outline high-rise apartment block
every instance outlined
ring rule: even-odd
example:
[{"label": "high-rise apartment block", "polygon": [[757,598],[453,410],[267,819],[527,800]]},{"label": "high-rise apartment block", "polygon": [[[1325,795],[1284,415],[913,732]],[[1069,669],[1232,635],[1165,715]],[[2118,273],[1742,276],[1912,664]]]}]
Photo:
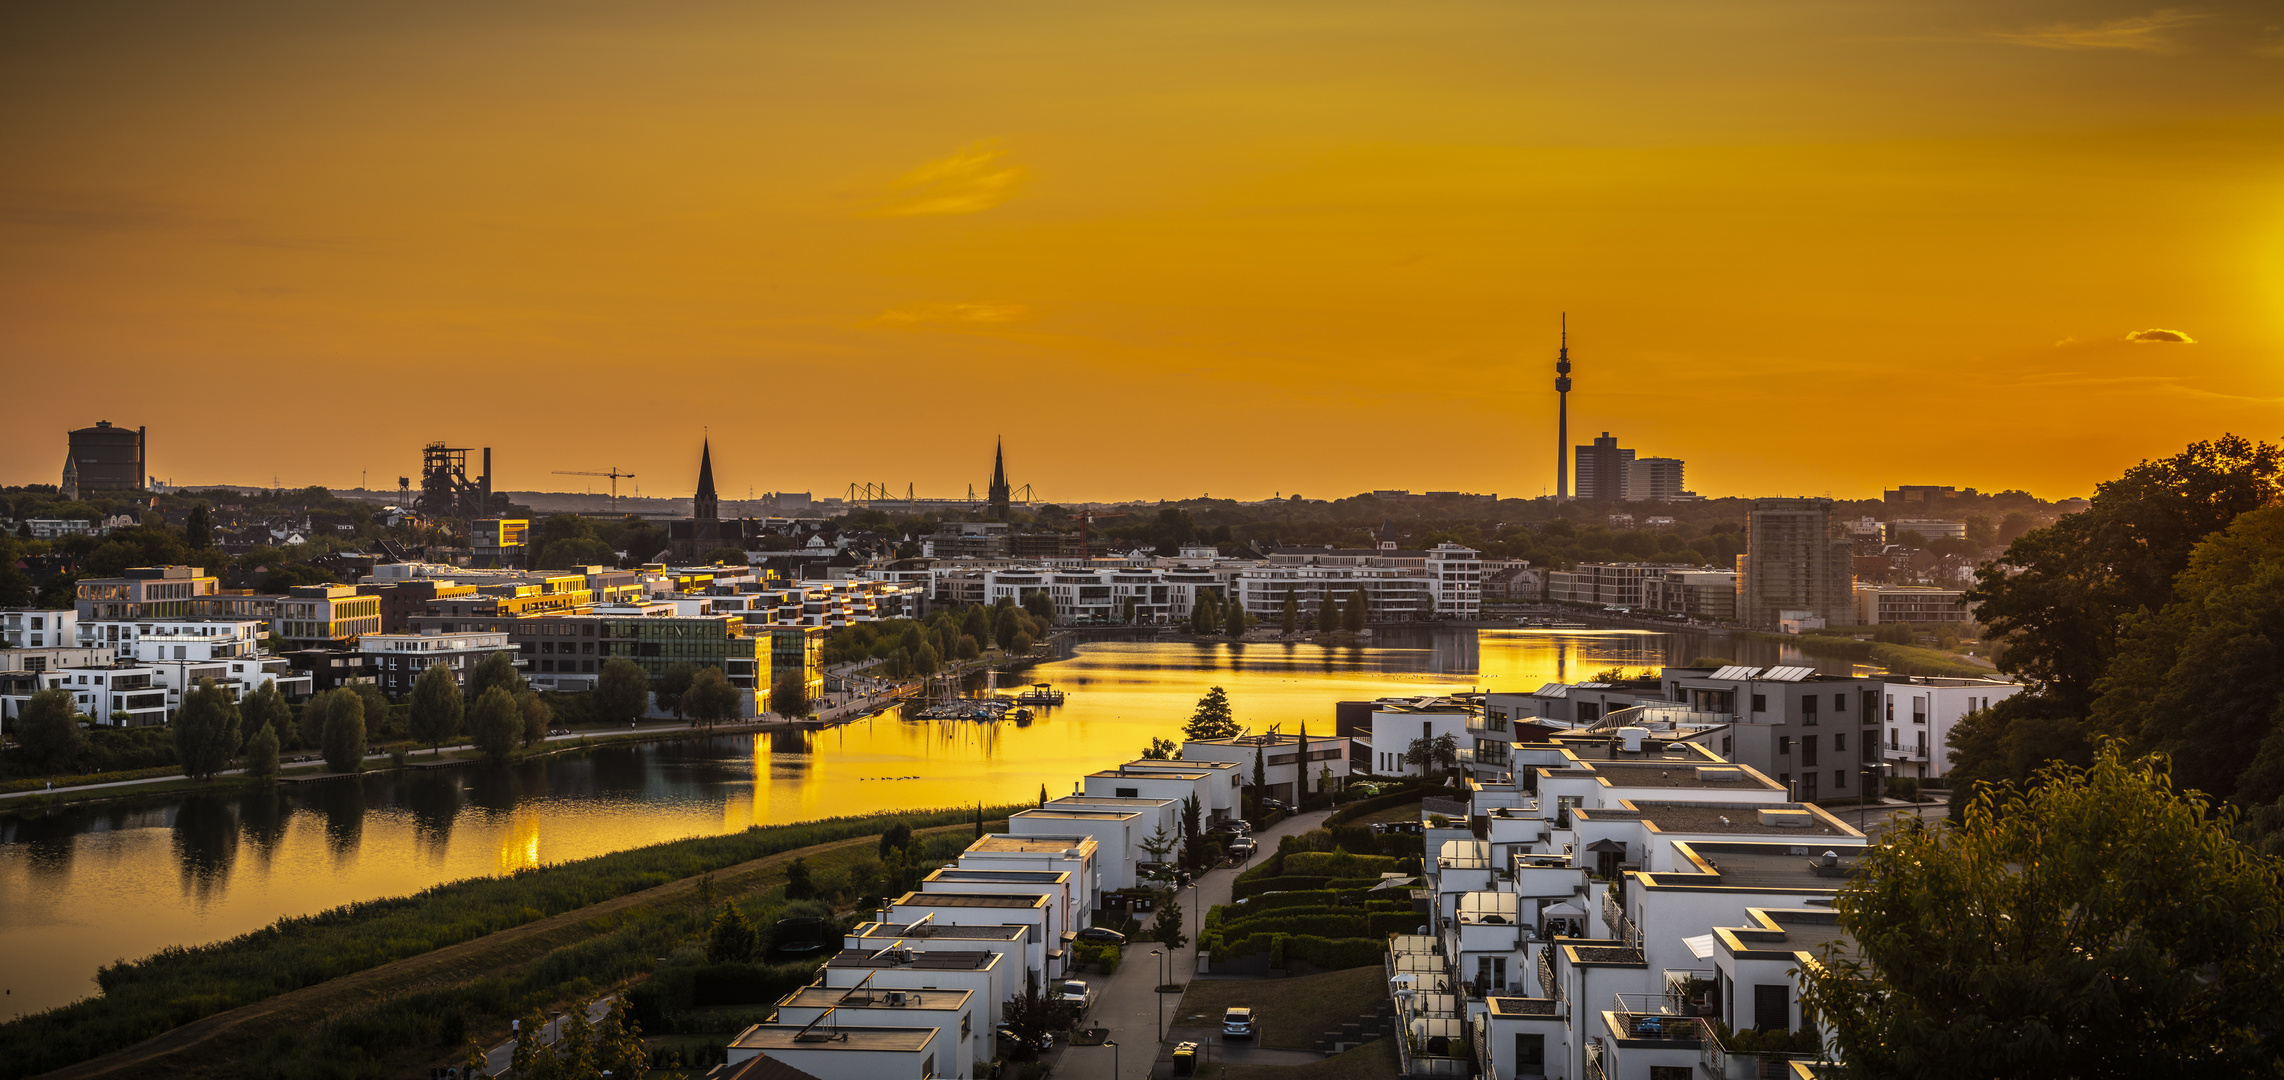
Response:
[{"label": "high-rise apartment block", "polygon": [[1755,500],[1747,516],[1747,553],[1739,558],[1738,617],[1747,627],[1758,630],[1775,630],[1791,611],[1823,619],[1826,625],[1852,625],[1856,622],[1853,595],[1852,541],[1831,534],[1831,500],[1820,498],[1771,498]]},{"label": "high-rise apartment block", "polygon": [[1635,460],[1635,450],[1618,447],[1617,442],[1607,431],[1588,445],[1581,445],[1575,448],[1576,463],[1575,472],[1577,498],[1589,501],[1614,501],[1626,498],[1629,475]]},{"label": "high-rise apartment block", "polygon": [[1630,465],[1624,499],[1631,501],[1655,500],[1660,501],[1671,501],[1694,496],[1684,490],[1684,462],[1680,459],[1663,457],[1635,458]]}]

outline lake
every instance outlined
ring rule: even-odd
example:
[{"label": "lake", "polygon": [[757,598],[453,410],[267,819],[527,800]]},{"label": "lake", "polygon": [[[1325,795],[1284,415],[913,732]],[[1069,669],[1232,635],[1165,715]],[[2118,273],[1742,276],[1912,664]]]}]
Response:
[{"label": "lake", "polygon": [[561,755],[514,765],[392,773],[243,795],[154,797],[0,817],[0,1017],[36,1011],[92,994],[99,964],[235,936],[278,919],[369,898],[410,893],[441,882],[570,860],[676,838],[880,810],[1035,801],[1042,786],[1060,795],[1082,774],[1136,757],[1152,737],[1173,737],[1208,687],[1224,686],[1240,724],[1331,731],[1335,701],[1469,689],[1526,691],[1614,666],[1640,669],[1712,655],[1755,663],[1808,662],[1773,645],[1684,632],[1421,629],[1384,632],[1367,646],[1118,639],[1089,641],[1023,675],[1068,691],[1067,702],[1027,723],[926,722],[883,716],[816,733],[668,741]]}]

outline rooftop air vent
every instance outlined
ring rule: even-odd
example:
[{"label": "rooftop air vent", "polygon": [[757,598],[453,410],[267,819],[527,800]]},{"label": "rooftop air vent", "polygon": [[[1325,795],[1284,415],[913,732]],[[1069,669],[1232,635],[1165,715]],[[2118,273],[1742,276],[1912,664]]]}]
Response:
[{"label": "rooftop air vent", "polygon": [[1736,783],[1742,780],[1742,773],[1738,768],[1722,766],[1701,766],[1696,769],[1698,781],[1706,783]]},{"label": "rooftop air vent", "polygon": [[1814,823],[1812,815],[1805,810],[1778,808],[1763,808],[1758,811],[1759,823],[1763,826],[1785,828],[1810,828]]}]

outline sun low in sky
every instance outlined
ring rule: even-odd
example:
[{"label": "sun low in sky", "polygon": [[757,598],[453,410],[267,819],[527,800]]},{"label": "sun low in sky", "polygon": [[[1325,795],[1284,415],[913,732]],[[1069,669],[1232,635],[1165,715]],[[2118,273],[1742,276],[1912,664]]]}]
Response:
[{"label": "sun low in sky", "polygon": [[552,469],[633,470],[646,494],[686,494],[706,430],[722,490],[839,492],[858,480],[950,496],[988,479],[993,437],[1005,435],[1011,474],[1045,499],[1332,496],[1391,487],[1536,495],[1553,487],[1553,348],[1567,310],[1575,370],[1572,441],[1606,430],[1642,453],[1684,458],[1699,493],[1868,495],[1902,482],[2081,494],[2130,463],[2224,431],[2284,435],[2284,15],[2274,5],[1767,0],[1047,3],[136,3],[13,5],[0,27],[0,370],[8,388],[0,482],[55,482],[68,429],[103,420],[151,427],[153,471],[174,481],[392,486],[429,440],[494,447],[502,487],[579,487]]}]

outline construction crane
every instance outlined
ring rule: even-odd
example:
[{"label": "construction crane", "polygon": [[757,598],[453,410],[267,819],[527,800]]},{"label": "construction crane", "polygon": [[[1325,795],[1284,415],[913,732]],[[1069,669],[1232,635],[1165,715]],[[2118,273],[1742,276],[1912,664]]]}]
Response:
[{"label": "construction crane", "polygon": [[613,465],[609,471],[580,471],[554,470],[552,474],[609,477],[611,482],[610,513],[616,515],[616,481],[621,478],[633,478],[635,474],[618,471]]}]

